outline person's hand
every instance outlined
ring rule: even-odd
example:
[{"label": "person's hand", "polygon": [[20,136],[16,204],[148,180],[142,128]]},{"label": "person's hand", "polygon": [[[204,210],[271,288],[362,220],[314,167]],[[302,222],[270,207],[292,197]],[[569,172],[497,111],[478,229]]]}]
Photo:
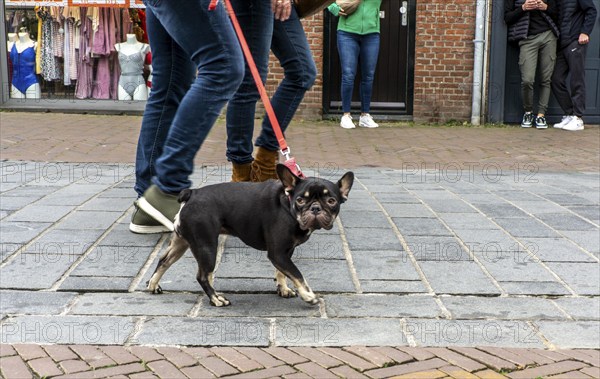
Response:
[{"label": "person's hand", "polygon": [[291,11],[291,0],[272,0],[272,7],[274,14],[275,19],[281,21],[285,21],[290,17]]},{"label": "person's hand", "polygon": [[522,5],[522,9],[525,11],[527,11],[536,10],[538,5],[537,4],[537,0],[526,0],[526,2]]},{"label": "person's hand", "polygon": [[586,33],[581,33],[578,40],[579,44],[583,45],[588,44],[590,39],[589,40],[589,35],[585,34]]},{"label": "person's hand", "polygon": [[542,11],[546,11],[548,9],[548,5],[543,1],[541,0],[537,0],[537,9]]},{"label": "person's hand", "polygon": [[343,16],[347,16],[347,15],[343,9],[344,8],[340,8],[338,14],[339,15]]}]

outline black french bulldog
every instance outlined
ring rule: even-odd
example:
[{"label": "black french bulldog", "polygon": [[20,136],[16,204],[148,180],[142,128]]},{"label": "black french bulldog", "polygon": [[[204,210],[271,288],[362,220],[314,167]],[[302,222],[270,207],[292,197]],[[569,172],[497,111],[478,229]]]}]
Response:
[{"label": "black french bulldog", "polygon": [[346,172],[336,184],[328,180],[312,177],[301,179],[293,174],[285,165],[278,164],[276,168],[280,181],[273,180],[260,183],[223,183],[192,190],[183,190],[178,198],[181,208],[175,219],[175,230],[166,253],[161,257],[154,273],[148,283],[148,289],[153,293],[162,293],[159,281],[168,268],[180,258],[189,246],[198,263],[197,279],[214,306],[227,306],[231,303],[213,288],[213,273],[216,262],[219,233],[236,236],[252,248],[268,251],[268,257],[276,269],[277,293],[284,298],[296,297],[296,292],[288,287],[286,277],[290,278],[302,299],[311,304],[317,304],[318,300],[291,259],[295,247],[307,241],[313,231],[319,229],[331,229],[342,203],[346,201],[354,180],[354,173]]}]

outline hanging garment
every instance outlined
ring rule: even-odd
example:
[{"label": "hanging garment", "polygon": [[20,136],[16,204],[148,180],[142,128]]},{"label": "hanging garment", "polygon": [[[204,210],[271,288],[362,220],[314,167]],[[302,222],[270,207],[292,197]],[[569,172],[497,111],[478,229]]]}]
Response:
[{"label": "hanging garment", "polygon": [[81,17],[80,37],[78,67],[78,80],[77,80],[75,96],[80,99],[85,99],[90,97],[92,93],[93,75],[93,63],[90,54],[89,48],[91,43],[93,31],[92,26],[92,20],[87,16],[88,8],[80,7]]},{"label": "hanging garment", "polygon": [[55,24],[50,15],[44,8],[41,8],[37,15],[42,19],[42,32],[41,65],[41,69],[42,77],[47,81],[59,80],[61,77],[59,60],[55,57],[53,50],[53,44],[52,37],[54,34],[54,30]]}]

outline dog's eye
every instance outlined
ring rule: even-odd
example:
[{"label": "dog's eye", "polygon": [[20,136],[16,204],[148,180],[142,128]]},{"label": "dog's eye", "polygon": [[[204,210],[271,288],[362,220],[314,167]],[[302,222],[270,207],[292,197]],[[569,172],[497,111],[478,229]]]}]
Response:
[{"label": "dog's eye", "polygon": [[303,197],[299,197],[296,199],[296,203],[301,206],[305,204],[306,203],[306,199],[303,198]]},{"label": "dog's eye", "polygon": [[329,198],[327,201],[327,203],[332,206],[333,206],[337,204],[337,200],[334,198]]}]

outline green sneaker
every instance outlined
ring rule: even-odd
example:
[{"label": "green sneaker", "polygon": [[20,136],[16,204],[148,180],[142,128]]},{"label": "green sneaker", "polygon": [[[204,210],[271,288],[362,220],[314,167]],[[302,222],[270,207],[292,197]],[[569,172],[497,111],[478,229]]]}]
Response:
[{"label": "green sneaker", "polygon": [[173,222],[180,209],[180,205],[177,199],[178,195],[172,195],[164,193],[155,185],[151,185],[145,192],[143,196],[136,201],[136,205],[148,215],[169,229],[169,231],[173,231],[174,227]]},{"label": "green sneaker", "polygon": [[169,232],[169,229],[151,217],[136,205],[132,215],[130,224],[129,226],[129,230],[134,233],[141,234],[153,234],[158,233]]}]

